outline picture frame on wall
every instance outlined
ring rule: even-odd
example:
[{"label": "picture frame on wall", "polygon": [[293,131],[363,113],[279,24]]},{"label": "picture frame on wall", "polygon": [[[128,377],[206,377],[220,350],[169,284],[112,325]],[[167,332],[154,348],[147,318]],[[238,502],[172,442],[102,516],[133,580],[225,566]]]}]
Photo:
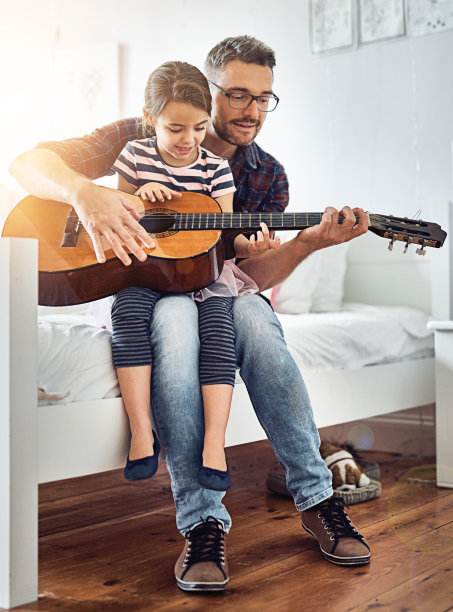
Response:
[{"label": "picture frame on wall", "polygon": [[356,5],[355,0],[310,0],[309,7],[310,39],[310,46],[312,54],[320,54],[329,53],[356,48],[357,44]]},{"label": "picture frame on wall", "polygon": [[407,0],[407,9],[409,26],[411,35],[415,37],[430,35],[453,29],[453,0]]},{"label": "picture frame on wall", "polygon": [[119,115],[119,46],[115,41],[72,47],[55,46],[54,65],[54,108],[53,125],[56,132],[53,138],[58,139],[68,138],[78,133],[83,134],[117,119]]},{"label": "picture frame on wall", "polygon": [[401,37],[406,35],[405,9],[404,0],[359,0],[358,16],[359,30],[359,44],[366,44]]}]

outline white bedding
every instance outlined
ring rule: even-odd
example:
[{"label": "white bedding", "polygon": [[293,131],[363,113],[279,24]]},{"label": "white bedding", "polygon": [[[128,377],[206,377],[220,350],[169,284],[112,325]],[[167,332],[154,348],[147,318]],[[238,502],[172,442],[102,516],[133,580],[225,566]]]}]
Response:
[{"label": "white bedding", "polygon": [[341,310],[337,312],[297,314],[298,315],[282,314],[277,315],[283,326],[288,347],[302,372],[309,369],[319,371],[338,369],[353,369],[376,364],[430,356],[434,354],[433,334],[427,328],[428,316],[422,312],[408,307],[376,306],[354,303],[344,303]]},{"label": "white bedding", "polygon": [[[338,312],[300,314],[279,314],[289,349],[302,372],[309,370],[353,369],[374,364],[433,356],[433,332],[427,329],[428,316],[420,311],[405,307],[375,306],[346,302]],[[56,309],[40,308],[38,318],[38,350],[39,354],[38,383],[40,390],[40,404],[59,403],[99,399],[118,396],[119,392],[116,376],[112,365],[109,330],[99,328],[88,305],[66,309]]]}]

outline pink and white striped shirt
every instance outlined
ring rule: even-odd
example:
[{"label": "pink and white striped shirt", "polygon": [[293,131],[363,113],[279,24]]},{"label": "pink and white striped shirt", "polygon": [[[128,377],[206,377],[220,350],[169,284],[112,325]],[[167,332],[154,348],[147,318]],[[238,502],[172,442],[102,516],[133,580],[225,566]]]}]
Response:
[{"label": "pink and white striped shirt", "polygon": [[211,153],[202,147],[198,147],[199,154],[197,160],[189,166],[179,167],[172,166],[163,161],[156,145],[156,137],[128,142],[116,161],[113,167],[121,176],[137,189],[148,182],[157,182],[177,191],[187,191],[209,195],[214,198],[222,196],[235,191],[234,181],[228,161]]}]

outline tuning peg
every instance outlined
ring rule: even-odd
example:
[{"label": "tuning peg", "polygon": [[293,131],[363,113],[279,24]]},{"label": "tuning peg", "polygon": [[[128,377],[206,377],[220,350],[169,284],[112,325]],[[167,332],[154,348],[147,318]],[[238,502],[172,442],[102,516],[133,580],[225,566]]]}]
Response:
[{"label": "tuning peg", "polygon": [[407,241],[403,250],[403,254],[406,254],[408,249],[409,243],[409,241]]},{"label": "tuning peg", "polygon": [[393,250],[393,245],[395,241],[396,240],[392,237],[390,241],[388,246],[388,250],[391,251]]},{"label": "tuning peg", "polygon": [[426,254],[425,246],[424,242],[423,242],[421,247],[417,248],[416,251],[417,254],[423,256]]}]

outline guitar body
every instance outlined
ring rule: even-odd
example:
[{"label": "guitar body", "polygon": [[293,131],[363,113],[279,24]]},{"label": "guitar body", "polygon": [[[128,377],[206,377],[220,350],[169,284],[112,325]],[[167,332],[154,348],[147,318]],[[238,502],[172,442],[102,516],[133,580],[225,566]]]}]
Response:
[{"label": "guitar body", "polygon": [[[106,250],[106,263],[98,264],[89,236],[81,224],[76,237],[77,244],[73,246],[61,246],[69,214],[73,208],[69,205],[28,196],[15,207],[6,220],[2,235],[9,237],[27,237],[39,239],[39,304],[50,306],[72,305],[107,297],[128,286],[141,286],[164,292],[190,292],[209,285],[220,275],[225,260],[220,230],[188,231],[168,231],[152,234],[156,247],[152,249],[144,249],[148,256],[146,261],[140,262],[133,256],[131,266],[125,266],[115,255],[112,249]],[[136,196],[125,194],[134,204],[139,212],[146,210],[149,214],[188,213],[220,213],[220,207],[211,197],[185,192],[181,198],[169,200],[164,203],[149,203]]]}]

